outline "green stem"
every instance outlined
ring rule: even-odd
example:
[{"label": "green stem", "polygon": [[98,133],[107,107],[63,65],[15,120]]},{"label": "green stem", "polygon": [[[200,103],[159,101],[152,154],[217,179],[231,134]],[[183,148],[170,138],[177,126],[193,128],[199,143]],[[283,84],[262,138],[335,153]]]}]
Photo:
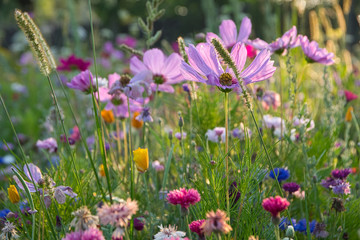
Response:
[{"label": "green stem", "polygon": [[228,119],[229,115],[228,102],[228,94],[229,93],[225,92],[224,106],[225,112],[225,166],[226,184],[226,198],[227,214],[230,219],[230,208],[229,189],[229,175],[228,156],[229,156],[228,149]]},{"label": "green stem", "polygon": [[128,114],[129,114],[128,120],[129,126],[129,139],[128,143],[129,147],[129,156],[131,171],[130,195],[132,200],[134,200],[134,166],[132,158],[132,128],[131,123],[130,108],[129,97],[127,97]]},{"label": "green stem", "polygon": [[275,226],[275,232],[276,240],[281,240],[280,236],[279,227],[277,226]]}]

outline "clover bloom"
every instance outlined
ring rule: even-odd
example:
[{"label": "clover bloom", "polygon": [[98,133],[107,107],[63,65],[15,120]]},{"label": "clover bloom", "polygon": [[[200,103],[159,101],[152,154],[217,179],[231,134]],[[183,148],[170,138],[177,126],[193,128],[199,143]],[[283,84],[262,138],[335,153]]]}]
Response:
[{"label": "clover bloom", "polygon": [[137,170],[143,173],[144,172],[148,169],[149,165],[149,161],[148,150],[147,148],[141,149],[143,148],[138,148],[138,149],[133,151],[133,155],[134,155],[133,159],[137,168]]},{"label": "clover bloom", "polygon": [[179,204],[184,209],[188,209],[190,205],[194,205],[201,200],[201,199],[200,195],[196,189],[192,189],[186,190],[185,188],[181,188],[177,190],[170,191],[167,196],[167,201],[172,204],[174,205],[178,205]]},{"label": "clover bloom", "polygon": [[318,42],[314,41],[309,42],[309,40],[307,36],[303,36],[299,35],[299,37],[301,45],[303,51],[306,56],[309,63],[316,62],[320,63],[324,65],[330,65],[334,64],[334,55],[333,53],[329,53],[325,48],[319,48],[318,46]]},{"label": "clover bloom", "polygon": [[239,42],[244,43],[247,41],[249,36],[251,32],[252,25],[251,21],[248,17],[244,17],[241,23],[240,30],[239,28],[239,33],[237,33],[237,29],[235,23],[231,20],[223,20],[219,27],[220,38],[218,35],[217,35],[211,32],[207,33],[206,37],[206,41],[210,43],[213,38],[219,39],[221,43],[228,49],[232,47],[237,43]]},{"label": "clover bloom", "polygon": [[174,88],[170,85],[178,83],[184,80],[181,75],[180,70],[181,59],[180,55],[176,53],[172,53],[169,57],[166,57],[161,50],[156,48],[148,50],[144,53],[143,60],[142,62],[138,57],[135,56],[130,59],[130,68],[131,72],[135,75],[133,79],[131,79],[129,85],[131,85],[137,82],[141,82],[145,84],[145,85],[149,85],[152,91],[160,91],[172,93],[174,92]]},{"label": "clover bloom", "polygon": [[189,228],[191,231],[192,232],[196,233],[199,237],[199,239],[205,239],[204,233],[202,227],[201,229],[202,224],[206,221],[203,219],[195,221],[194,221],[189,224]]},{"label": "clover bloom", "polygon": [[291,182],[289,183],[284,183],[283,185],[283,189],[291,194],[299,190],[300,188],[300,187],[297,183]]},{"label": "clover bloom", "polygon": [[49,151],[49,153],[53,153],[57,151],[58,146],[56,140],[53,138],[49,138],[44,140],[39,140],[36,142],[36,146],[40,149],[45,149]]},{"label": "clover bloom", "polygon": [[20,200],[20,196],[15,186],[16,185],[10,185],[10,187],[8,189],[8,193],[10,201],[14,204],[14,203],[18,203]]},{"label": "clover bloom", "polygon": [[112,111],[113,110],[107,110],[105,109],[101,111],[101,115],[105,122],[109,123],[113,123],[115,120],[114,115]]},{"label": "clover bloom", "polygon": [[265,49],[259,53],[248,67],[244,69],[245,64],[247,57],[247,52],[244,44],[240,43],[236,43],[232,49],[230,55],[236,66],[239,72],[241,79],[236,79],[234,72],[229,67],[223,68],[220,59],[213,46],[207,43],[200,43],[196,46],[190,45],[187,50],[190,65],[184,61],[182,61],[181,71],[185,79],[197,82],[207,83],[207,85],[216,86],[222,91],[228,92],[235,88],[240,88],[239,81],[243,81],[246,85],[252,83],[264,80],[270,78],[277,68],[273,66],[273,61],[270,60],[270,51]]},{"label": "clover bloom", "polygon": [[[95,93],[96,89],[96,84],[93,79],[93,76],[89,70],[86,70],[73,77],[71,81],[66,83],[69,88],[73,88],[74,89],[79,90],[87,94],[91,93],[91,87]],[[92,88],[91,86],[92,84]]]},{"label": "clover bloom", "polygon": [[262,207],[267,211],[271,213],[274,225],[278,225],[280,221],[280,212],[281,212],[287,209],[287,208],[290,204],[286,199],[279,196],[277,196],[274,198],[272,197],[264,199],[262,203]]},{"label": "clover bloom", "polygon": [[274,171],[270,171],[269,176],[270,178],[275,179],[276,179],[276,176],[279,182],[286,180],[290,177],[290,173],[287,169],[283,168],[274,168]]},{"label": "clover bloom", "polygon": [[214,232],[215,234],[219,233],[226,234],[231,231],[232,231],[232,227],[226,223],[230,219],[227,217],[225,212],[218,209],[216,212],[212,211],[208,212],[206,215],[206,219],[204,223],[201,226],[205,236],[209,236]]},{"label": "clover bloom", "polygon": [[78,58],[74,55],[72,55],[67,58],[60,58],[60,64],[57,68],[57,70],[62,71],[71,71],[75,69],[77,69],[81,71],[86,71],[91,64],[91,62],[90,61],[86,61],[80,58]]}]

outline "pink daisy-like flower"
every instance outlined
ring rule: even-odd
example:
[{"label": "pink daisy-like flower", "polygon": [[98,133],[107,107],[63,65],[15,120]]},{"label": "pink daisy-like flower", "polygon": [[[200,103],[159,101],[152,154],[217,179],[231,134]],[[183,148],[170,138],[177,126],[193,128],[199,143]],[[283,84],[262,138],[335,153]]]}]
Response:
[{"label": "pink daisy-like flower", "polygon": [[78,58],[74,55],[72,55],[67,58],[60,58],[60,64],[57,68],[57,70],[62,71],[71,71],[75,69],[77,69],[81,71],[86,71],[91,64],[91,62],[90,61],[86,61],[80,58]]},{"label": "pink daisy-like flower", "polygon": [[95,93],[96,89],[96,84],[93,79],[93,76],[89,70],[86,70],[73,77],[71,81],[67,83],[67,86],[74,89],[79,90],[87,94],[89,94],[91,91],[91,85],[92,83],[92,88]]},{"label": "pink daisy-like flower", "polygon": [[149,85],[152,91],[160,91],[172,93],[174,92],[174,88],[170,85],[178,83],[184,80],[181,75],[180,70],[181,59],[180,55],[176,53],[172,53],[169,57],[166,57],[161,50],[156,48],[148,50],[144,53],[143,60],[142,62],[138,57],[135,56],[130,59],[130,68],[131,72],[135,75],[130,81],[129,85],[131,86],[138,82],[144,83],[146,87]]},{"label": "pink daisy-like flower", "polygon": [[239,42],[244,43],[247,41],[249,36],[251,32],[252,25],[251,21],[248,17],[244,17],[241,23],[240,30],[239,28],[239,33],[237,33],[237,29],[235,23],[231,20],[223,20],[220,26],[219,27],[219,31],[221,38],[217,35],[211,32],[207,33],[206,38],[207,42],[211,43],[211,40],[214,38],[218,39],[226,48],[230,48],[234,46],[235,44]]},{"label": "pink daisy-like flower", "polygon": [[44,140],[39,140],[36,142],[36,146],[40,149],[44,149],[49,151],[49,153],[53,153],[57,151],[58,146],[56,140],[53,138],[49,138]]},{"label": "pink daisy-like flower", "polygon": [[302,49],[307,58],[308,62],[313,63],[311,62],[316,62],[320,63],[324,65],[330,65],[334,64],[334,55],[333,53],[329,53],[325,48],[320,48],[319,49],[318,44],[315,40],[310,42],[307,36],[305,36],[299,35],[299,37]]},{"label": "pink daisy-like flower", "polygon": [[300,46],[300,42],[298,37],[297,35],[297,31],[296,26],[293,26],[292,28],[285,33],[284,33],[282,37],[278,38],[273,42],[269,44],[269,49],[270,49],[272,53],[276,52],[283,53],[287,53],[283,51],[289,48],[294,48]]},{"label": "pink daisy-like flower", "polygon": [[192,232],[196,233],[199,237],[199,239],[205,239],[203,229],[201,228],[202,224],[206,221],[203,219],[195,221],[194,221],[189,224],[189,228]]},{"label": "pink daisy-like flower", "polygon": [[82,235],[82,231],[79,231],[75,232],[67,233],[65,237],[61,239],[64,240],[81,240]]},{"label": "pink daisy-like flower", "polygon": [[227,225],[227,221],[229,221],[229,217],[227,217],[225,212],[218,209],[217,208],[217,212],[211,211],[206,214],[206,219],[201,226],[201,228],[203,231],[205,236],[210,236],[213,232],[215,233],[219,233],[226,234],[232,231],[232,227],[228,224]]},{"label": "pink daisy-like flower", "polygon": [[167,196],[167,201],[172,204],[175,205],[179,204],[183,208],[188,209],[189,205],[193,205],[201,200],[201,196],[200,195],[196,189],[192,189],[186,190],[185,188],[181,188],[178,190],[174,190],[169,192]]},{"label": "pink daisy-like flower", "polygon": [[216,86],[223,91],[230,91],[235,88],[240,88],[239,81],[242,81],[246,84],[257,82],[270,78],[276,70],[270,58],[270,51],[265,49],[260,52],[249,66],[244,69],[245,64],[247,57],[247,53],[245,45],[241,43],[236,43],[233,47],[230,55],[236,66],[239,72],[241,79],[236,79],[233,71],[229,68],[224,69],[221,64],[219,57],[212,45],[207,43],[201,43],[196,46],[190,45],[187,50],[189,58],[189,64],[183,61],[181,71],[185,79],[191,80],[192,81],[205,83],[209,85]]},{"label": "pink daisy-like flower", "polygon": [[274,198],[272,197],[264,199],[262,203],[263,208],[267,211],[270,212],[274,219],[275,218],[279,218],[280,216],[280,212],[284,211],[290,204],[286,199],[279,196],[277,196]]}]

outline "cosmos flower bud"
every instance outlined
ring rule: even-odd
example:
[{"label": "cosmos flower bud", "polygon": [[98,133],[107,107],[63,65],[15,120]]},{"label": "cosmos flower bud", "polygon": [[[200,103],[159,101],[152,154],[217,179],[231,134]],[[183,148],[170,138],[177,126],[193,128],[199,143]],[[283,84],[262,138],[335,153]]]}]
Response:
[{"label": "cosmos flower bud", "polygon": [[133,155],[134,155],[133,159],[138,170],[139,171],[143,173],[144,172],[148,169],[149,165],[149,161],[148,150],[147,148],[143,149],[142,148],[138,148],[138,149],[133,151]]},{"label": "cosmos flower bud", "polygon": [[114,115],[112,111],[113,110],[105,110],[105,109],[101,111],[101,115],[105,122],[108,123],[113,123],[115,120]]},{"label": "cosmos flower bud", "polygon": [[19,202],[20,200],[20,196],[15,186],[16,185],[10,185],[10,187],[8,189],[8,193],[10,201],[14,204],[15,202],[15,204]]}]

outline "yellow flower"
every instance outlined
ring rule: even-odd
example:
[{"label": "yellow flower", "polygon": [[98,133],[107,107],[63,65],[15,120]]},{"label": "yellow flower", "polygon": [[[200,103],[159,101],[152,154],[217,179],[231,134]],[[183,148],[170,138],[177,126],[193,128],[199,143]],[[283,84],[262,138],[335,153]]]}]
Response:
[{"label": "yellow flower", "polygon": [[115,120],[114,115],[112,111],[113,110],[102,110],[101,113],[101,115],[105,122],[109,123],[113,123]]},{"label": "yellow flower", "polygon": [[139,148],[138,149],[133,151],[133,155],[134,155],[133,159],[138,170],[138,171],[143,172],[144,172],[148,169],[149,165],[149,161],[148,150],[147,148],[143,149]]},{"label": "yellow flower", "polygon": [[134,112],[131,123],[132,126],[138,129],[140,129],[143,125],[143,121],[140,121],[136,120],[136,117],[140,115],[140,113],[138,112]]},{"label": "yellow flower", "polygon": [[8,192],[9,198],[12,203],[18,203],[20,201],[20,197],[18,192],[15,186],[14,185],[10,185],[9,189],[8,187]]},{"label": "yellow flower", "polygon": [[353,107],[351,106],[350,106],[347,111],[345,117],[345,121],[347,122],[351,122],[352,118]]},{"label": "yellow flower", "polygon": [[102,163],[99,167],[100,176],[105,177],[106,176],[105,173],[104,166]]}]

